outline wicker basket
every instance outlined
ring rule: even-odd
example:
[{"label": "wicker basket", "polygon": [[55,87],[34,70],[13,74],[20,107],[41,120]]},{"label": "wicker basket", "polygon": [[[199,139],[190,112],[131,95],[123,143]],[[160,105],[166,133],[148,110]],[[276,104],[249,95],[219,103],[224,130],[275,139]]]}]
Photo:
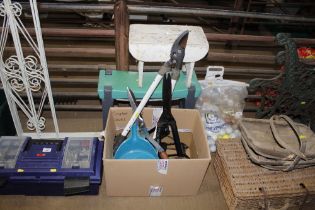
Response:
[{"label": "wicker basket", "polygon": [[304,209],[304,206],[315,205],[315,167],[301,169],[297,169],[291,172],[273,171],[263,168],[254,164],[249,160],[240,140],[219,140],[217,144],[217,152],[214,165],[221,187],[227,203],[230,209],[287,209],[290,207],[295,207],[295,209]]}]

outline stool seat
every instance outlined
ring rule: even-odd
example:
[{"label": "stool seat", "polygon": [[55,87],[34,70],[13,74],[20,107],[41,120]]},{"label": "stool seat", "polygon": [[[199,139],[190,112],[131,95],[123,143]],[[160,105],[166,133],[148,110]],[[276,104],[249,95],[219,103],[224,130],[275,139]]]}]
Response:
[{"label": "stool seat", "polygon": [[191,87],[192,76],[195,63],[203,58],[207,54],[209,49],[209,45],[206,37],[202,27],[194,26],[172,25],[161,25],[139,24],[131,24],[129,31],[129,49],[130,53],[138,62],[138,86],[142,87],[143,83],[143,79],[144,65],[145,62],[167,62],[170,58],[170,54],[172,46],[177,37],[184,31],[188,30],[189,32],[185,54],[184,60],[183,71],[187,71],[186,86],[187,88]]},{"label": "stool seat", "polygon": [[[127,92],[126,87],[129,87],[134,93],[136,98],[142,99],[155,77],[157,73],[155,72],[145,72],[144,77],[143,86],[139,87],[137,82],[138,78],[138,72],[111,70],[109,71],[101,70],[99,74],[98,91],[99,98],[102,100],[107,99],[104,96],[104,86],[112,86],[112,93],[111,95],[112,99],[123,99],[125,100],[129,98]],[[173,94],[173,99],[183,99],[187,97],[189,91],[185,84],[186,78],[187,77],[182,71],[180,77],[176,85]],[[192,84],[195,88],[194,98],[198,98],[201,93],[201,88],[200,84],[197,79],[195,72],[192,78]],[[162,82],[156,89],[150,99],[162,99]]]},{"label": "stool seat", "polygon": [[186,47],[185,54],[184,62],[196,62],[200,60],[207,54],[209,49],[209,45],[206,37],[202,28],[197,26],[169,25],[159,25],[137,24],[130,25],[129,38],[129,50],[132,56],[136,59],[140,61],[147,62],[164,62],[169,60],[171,48],[175,39],[185,30],[189,30],[189,34]]}]

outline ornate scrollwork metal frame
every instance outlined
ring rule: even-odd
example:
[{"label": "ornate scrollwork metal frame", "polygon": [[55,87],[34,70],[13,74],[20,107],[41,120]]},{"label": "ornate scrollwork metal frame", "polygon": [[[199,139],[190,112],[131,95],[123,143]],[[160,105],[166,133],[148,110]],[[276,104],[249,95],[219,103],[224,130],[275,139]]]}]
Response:
[{"label": "ornate scrollwork metal frame", "polygon": [[279,64],[283,66],[284,71],[274,78],[270,79],[254,79],[250,81],[249,92],[259,92],[262,98],[259,109],[256,114],[256,118],[268,118],[275,114],[284,114],[289,116],[297,121],[311,126],[312,130],[315,131],[315,66],[305,64],[300,61],[297,52],[297,48],[295,42],[290,38],[289,34],[279,33],[276,37],[277,44],[284,47],[285,49],[277,54],[276,59]]},{"label": "ornate scrollwork metal frame", "polygon": [[[30,0],[30,7],[31,7],[36,39],[32,38],[21,21],[20,17],[22,13],[22,6],[17,2],[12,3],[11,0],[3,0],[0,6],[0,14],[3,18],[3,23],[0,42],[0,68],[0,75],[2,83],[10,109],[11,113],[18,135],[22,135],[23,131],[18,112],[18,108],[25,114],[28,120],[26,124],[28,129],[36,132],[39,138],[45,127],[46,119],[42,115],[44,105],[49,105],[55,129],[56,137],[58,137],[59,132],[50,83],[42,37],[39,20],[36,0]],[[9,30],[12,36],[16,53],[15,55],[12,55],[4,60],[4,51],[6,46]],[[34,54],[30,55],[24,56],[22,45],[21,46],[20,33],[25,38],[33,50]],[[40,104],[35,104],[33,96],[33,93],[41,94]]]}]

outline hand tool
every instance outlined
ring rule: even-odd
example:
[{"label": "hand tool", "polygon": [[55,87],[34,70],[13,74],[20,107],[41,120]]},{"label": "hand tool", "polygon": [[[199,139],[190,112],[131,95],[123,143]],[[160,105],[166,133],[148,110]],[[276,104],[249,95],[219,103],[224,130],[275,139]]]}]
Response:
[{"label": "hand tool", "polygon": [[[115,159],[153,159],[158,158],[156,154],[158,153],[161,159],[167,159],[168,157],[165,151],[150,135],[143,118],[141,112],[132,128],[132,132],[131,137],[127,138],[121,135],[116,136],[115,138],[113,150],[114,150],[114,155]],[[137,106],[136,99],[132,90],[127,87],[128,97],[131,106],[134,112]],[[152,148],[156,149],[153,152]],[[143,135],[145,139],[141,137]],[[124,142],[129,141],[126,143]],[[138,132],[139,129],[139,134]]]},{"label": "hand tool", "polygon": [[172,133],[177,155],[180,158],[190,158],[184,153],[178,132],[178,131],[176,122],[171,112],[172,96],[171,87],[172,89],[171,82],[171,75],[167,72],[163,77],[163,89],[162,93],[163,95],[163,111],[161,116],[157,124],[156,134],[156,138],[155,140],[159,143],[161,143],[162,139],[167,136],[168,136],[170,132],[169,128],[171,128]]},{"label": "hand tool", "polygon": [[178,81],[180,71],[182,67],[183,61],[185,54],[185,50],[187,43],[189,31],[187,30],[186,30],[178,36],[173,45],[171,49],[170,58],[160,69],[157,75],[146,93],[136,110],[122,132],[122,136],[127,136],[128,132],[129,132],[131,127],[134,123],[143,109],[147,102],[158,85],[163,77],[167,72],[171,72],[172,73],[171,78],[172,76],[172,90],[174,89],[177,79]]},{"label": "hand tool", "polygon": [[[138,123],[139,128],[142,133],[147,140],[153,145],[158,152],[161,159],[167,159],[168,157],[164,149],[160,146],[158,142],[157,142],[151,137],[147,128],[144,120],[141,113],[140,113],[135,123]],[[128,87],[127,86],[128,98],[131,106],[133,110],[134,111],[135,111],[137,107],[136,100],[135,96],[132,90]]]}]

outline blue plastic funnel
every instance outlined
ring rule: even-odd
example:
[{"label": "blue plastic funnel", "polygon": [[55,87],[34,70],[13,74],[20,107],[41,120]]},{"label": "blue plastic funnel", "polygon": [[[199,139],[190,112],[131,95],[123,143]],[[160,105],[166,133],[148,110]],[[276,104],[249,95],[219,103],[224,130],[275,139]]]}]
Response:
[{"label": "blue plastic funnel", "polygon": [[114,156],[115,159],[158,159],[158,151],[145,139],[138,135],[138,127],[137,123],[134,123],[131,130],[131,134],[118,148]]}]

